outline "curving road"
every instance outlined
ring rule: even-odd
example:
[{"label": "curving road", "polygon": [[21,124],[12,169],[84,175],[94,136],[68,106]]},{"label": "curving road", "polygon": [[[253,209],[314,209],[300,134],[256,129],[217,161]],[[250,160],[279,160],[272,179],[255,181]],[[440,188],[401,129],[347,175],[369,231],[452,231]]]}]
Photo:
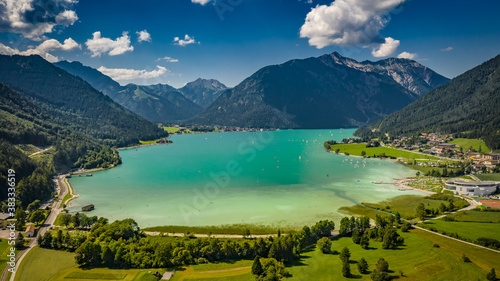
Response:
[{"label": "curving road", "polygon": [[[36,237],[30,240],[28,244],[25,249],[19,252],[16,256],[16,267],[14,272],[11,276],[10,281],[14,281],[17,269],[26,255],[32,249],[37,245],[37,236],[43,236],[47,230],[49,230],[52,226],[60,212],[62,211],[61,206],[63,198],[67,195],[68,189],[65,182],[66,175],[60,175],[54,182],[59,186],[59,195],[57,201],[53,205],[52,209],[44,223],[39,229]],[[10,267],[11,266],[7,265],[3,272],[0,281],[6,281]]]}]

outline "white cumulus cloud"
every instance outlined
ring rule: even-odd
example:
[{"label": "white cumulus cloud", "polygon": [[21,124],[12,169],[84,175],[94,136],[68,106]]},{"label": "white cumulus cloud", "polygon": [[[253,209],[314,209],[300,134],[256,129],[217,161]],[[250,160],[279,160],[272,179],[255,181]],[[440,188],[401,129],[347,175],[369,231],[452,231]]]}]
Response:
[{"label": "white cumulus cloud", "polygon": [[119,37],[114,40],[109,38],[101,37],[101,31],[97,31],[93,33],[93,38],[86,41],[85,44],[88,50],[92,52],[92,57],[98,57],[106,53],[111,56],[120,55],[125,53],[129,51],[133,51],[134,47],[130,45],[131,43],[130,37],[127,32],[123,32],[121,37]]},{"label": "white cumulus cloud", "polygon": [[150,42],[152,41],[151,36],[147,31],[148,30],[142,30],[144,31],[139,31],[135,33],[138,35],[138,42],[142,42],[145,41]]},{"label": "white cumulus cloud", "polygon": [[196,3],[198,4],[205,5],[210,2],[214,0],[191,0],[192,3]]},{"label": "white cumulus cloud", "polygon": [[199,44],[200,42],[195,41],[194,37],[190,37],[187,33],[184,37],[184,39],[180,39],[179,37],[174,37],[174,41],[173,41],[175,45],[184,46],[191,44],[195,44],[197,43]]},{"label": "white cumulus cloud", "polygon": [[51,54],[48,52],[55,51],[70,51],[78,49],[81,49],[81,46],[75,41],[71,38],[68,38],[62,43],[54,39],[49,39],[43,42],[36,47],[32,48],[28,48],[27,50],[23,51],[10,47],[0,43],[0,53],[6,55],[23,55],[27,56],[32,55],[39,55],[45,59],[50,62],[56,62],[59,60],[58,57]]},{"label": "white cumulus cloud", "polygon": [[398,58],[409,59],[413,60],[417,58],[417,54],[415,53],[403,52],[401,53],[397,56]]},{"label": "white cumulus cloud", "polygon": [[[387,45],[383,46],[377,46],[387,44],[388,38],[384,38],[380,35],[379,31],[385,27],[390,20],[389,13],[407,0],[337,0],[328,5],[318,5],[307,14],[305,21],[300,30],[300,38],[308,38],[309,44],[320,49],[331,45],[348,46],[356,46],[371,47],[375,49],[387,48]],[[379,53],[376,49],[375,53]]]},{"label": "white cumulus cloud", "polygon": [[10,32],[20,34],[24,37],[33,40],[39,41],[44,38],[44,34],[53,32],[56,26],[69,26],[75,23],[78,19],[77,14],[72,9],[79,0],[0,0],[0,32]]},{"label": "white cumulus cloud", "polygon": [[448,47],[440,50],[442,51],[449,52],[447,51],[452,51],[454,48],[450,46],[451,47]]},{"label": "white cumulus cloud", "polygon": [[380,44],[378,48],[373,48],[372,53],[373,57],[382,57],[391,56],[395,54],[401,42],[390,37],[386,37],[388,38],[385,38],[385,43]]},{"label": "white cumulus cloud", "polygon": [[177,62],[180,60],[176,59],[175,59],[171,57],[166,56],[166,57],[156,59],[158,60],[156,61],[164,60],[168,62]]},{"label": "white cumulus cloud", "polygon": [[121,68],[107,68],[102,66],[97,70],[115,80],[124,80],[141,79],[145,79],[156,78],[170,71],[164,67],[157,65],[157,69],[149,71],[145,70],[140,70]]}]

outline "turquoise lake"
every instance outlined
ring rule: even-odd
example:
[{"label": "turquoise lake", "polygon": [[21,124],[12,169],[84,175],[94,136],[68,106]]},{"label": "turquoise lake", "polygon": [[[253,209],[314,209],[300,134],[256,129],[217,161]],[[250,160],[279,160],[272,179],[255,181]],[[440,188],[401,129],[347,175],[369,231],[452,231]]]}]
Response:
[{"label": "turquoise lake", "polygon": [[362,202],[376,202],[400,195],[421,193],[410,191],[400,191],[393,185],[373,184],[374,181],[390,182],[415,174],[412,170],[388,160],[368,159],[344,156],[326,152],[323,147],[324,141],[332,139],[339,141],[352,136],[354,129],[340,130],[292,130],[267,132],[215,133],[208,134],[172,135],[173,144],[151,146],[120,151],[124,164],[112,169],[95,173],[90,177],[73,177],[70,182],[80,197],[70,203],[69,211],[76,211],[86,204],[95,204],[95,210],[87,214],[107,217],[111,220],[133,218],[143,227],[166,225],[189,225],[255,224],[300,227],[326,218],[338,222],[343,215],[337,211],[340,207],[353,205]]}]

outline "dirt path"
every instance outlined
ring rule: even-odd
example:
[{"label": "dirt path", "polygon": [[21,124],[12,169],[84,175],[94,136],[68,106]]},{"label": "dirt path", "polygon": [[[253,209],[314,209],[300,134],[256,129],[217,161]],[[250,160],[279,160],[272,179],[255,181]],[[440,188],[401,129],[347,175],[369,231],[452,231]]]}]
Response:
[{"label": "dirt path", "polygon": [[40,150],[28,156],[31,157],[44,152],[52,148],[54,146],[50,146],[50,147],[43,149]]},{"label": "dirt path", "polygon": [[[241,235],[235,235],[217,234],[213,234],[209,236],[212,238],[267,238],[271,236],[276,238],[277,234],[256,235],[245,236]],[[183,233],[163,233],[164,235],[171,236],[179,237],[183,237],[186,235]],[[208,234],[189,234],[191,235],[198,238],[209,238]],[[147,235],[154,236],[158,236],[162,232],[143,232]],[[284,235],[286,234],[281,234]]]}]

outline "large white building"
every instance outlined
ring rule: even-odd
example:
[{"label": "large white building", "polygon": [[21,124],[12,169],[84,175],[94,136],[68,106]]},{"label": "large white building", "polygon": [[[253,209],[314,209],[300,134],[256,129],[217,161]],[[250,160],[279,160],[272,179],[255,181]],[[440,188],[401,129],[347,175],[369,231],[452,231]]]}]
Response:
[{"label": "large white building", "polygon": [[496,182],[488,181],[477,182],[460,180],[450,180],[445,182],[446,189],[450,190],[457,194],[469,196],[487,196],[492,194],[496,192],[498,187],[500,187],[500,184]]}]

